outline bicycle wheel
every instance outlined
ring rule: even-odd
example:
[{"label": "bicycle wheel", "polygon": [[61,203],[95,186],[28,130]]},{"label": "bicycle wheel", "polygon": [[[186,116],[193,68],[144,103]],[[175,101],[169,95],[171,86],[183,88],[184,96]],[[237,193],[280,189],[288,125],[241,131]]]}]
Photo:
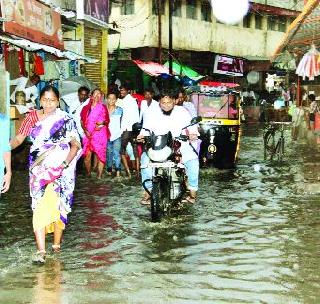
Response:
[{"label": "bicycle wheel", "polygon": [[270,160],[272,160],[275,152],[275,131],[273,128],[268,130],[267,131],[264,135],[264,158],[266,161],[268,157],[268,153],[270,156]]},{"label": "bicycle wheel", "polygon": [[284,152],[284,138],[282,137],[280,137],[277,143],[276,148],[276,153],[278,161],[281,162],[283,160]]}]

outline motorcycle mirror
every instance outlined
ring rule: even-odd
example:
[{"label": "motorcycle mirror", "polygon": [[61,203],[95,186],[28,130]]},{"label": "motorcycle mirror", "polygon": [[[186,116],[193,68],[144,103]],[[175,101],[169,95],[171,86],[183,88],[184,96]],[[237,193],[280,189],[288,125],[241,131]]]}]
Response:
[{"label": "motorcycle mirror", "polygon": [[192,118],[192,119],[189,125],[188,125],[181,130],[183,130],[187,128],[200,122],[202,119],[200,116],[199,116]]},{"label": "motorcycle mirror", "polygon": [[202,117],[201,116],[197,116],[197,117],[192,118],[191,122],[191,126],[192,125],[196,124],[202,121]]}]

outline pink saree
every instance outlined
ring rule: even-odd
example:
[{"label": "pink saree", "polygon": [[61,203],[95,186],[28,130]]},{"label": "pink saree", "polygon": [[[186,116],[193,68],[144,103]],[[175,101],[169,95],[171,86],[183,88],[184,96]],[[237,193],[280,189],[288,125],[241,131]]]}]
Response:
[{"label": "pink saree", "polygon": [[[102,163],[106,163],[106,155],[107,143],[109,136],[108,123],[109,125],[109,116],[107,108],[100,100],[92,109],[92,101],[90,101],[88,105],[84,107],[81,113],[81,117],[84,126],[91,135],[89,139],[85,134],[83,140],[83,155],[86,156],[90,152],[94,152]],[[96,123],[102,123],[103,121],[104,125],[97,127]]]}]

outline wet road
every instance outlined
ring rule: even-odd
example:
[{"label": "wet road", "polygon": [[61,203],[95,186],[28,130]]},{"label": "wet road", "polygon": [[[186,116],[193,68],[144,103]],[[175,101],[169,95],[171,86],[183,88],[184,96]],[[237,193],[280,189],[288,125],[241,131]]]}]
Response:
[{"label": "wet road", "polygon": [[287,162],[280,166],[263,161],[262,132],[257,126],[244,127],[238,168],[234,171],[210,171],[202,172],[198,204],[184,211],[181,215],[167,219],[159,224],[150,223],[148,210],[139,204],[140,191],[133,181],[120,183],[107,180],[97,182],[79,177],[75,197],[75,207],[65,234],[62,253],[57,256],[49,255],[45,266],[31,265],[30,258],[34,248],[26,173],[15,172],[14,181],[9,194],[0,199],[0,303],[181,303],[320,303],[320,274],[319,270],[320,254],[320,195],[314,192],[320,191],[318,179],[320,174],[314,163],[319,163],[319,156],[302,146],[290,143],[287,152]]}]

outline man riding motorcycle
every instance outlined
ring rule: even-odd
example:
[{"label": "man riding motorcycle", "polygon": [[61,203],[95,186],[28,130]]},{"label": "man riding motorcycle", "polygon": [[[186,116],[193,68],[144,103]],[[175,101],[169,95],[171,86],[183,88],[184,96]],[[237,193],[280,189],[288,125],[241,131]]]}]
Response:
[{"label": "man riding motorcycle", "polygon": [[[167,133],[170,131],[173,137],[179,137],[181,134],[188,135],[190,141],[181,142],[180,153],[181,151],[182,161],[186,170],[186,174],[188,178],[187,187],[189,191],[189,195],[185,198],[184,202],[195,203],[198,188],[199,168],[199,161],[197,153],[191,143],[193,143],[197,141],[199,133],[198,132],[197,126],[193,125],[185,129],[184,128],[189,125],[192,118],[188,111],[183,107],[177,106],[175,105],[176,93],[171,91],[165,91],[160,94],[159,108],[152,111],[148,111],[146,118],[143,123],[143,127],[137,138],[138,141],[143,141],[144,136],[149,136],[151,131],[158,135],[162,135]],[[141,157],[141,172],[142,182],[152,179],[152,169],[147,167],[150,160],[146,153],[144,152]],[[147,181],[145,185],[150,191],[152,187],[152,181]],[[148,203],[150,200],[149,194],[145,193],[144,202]]]}]

